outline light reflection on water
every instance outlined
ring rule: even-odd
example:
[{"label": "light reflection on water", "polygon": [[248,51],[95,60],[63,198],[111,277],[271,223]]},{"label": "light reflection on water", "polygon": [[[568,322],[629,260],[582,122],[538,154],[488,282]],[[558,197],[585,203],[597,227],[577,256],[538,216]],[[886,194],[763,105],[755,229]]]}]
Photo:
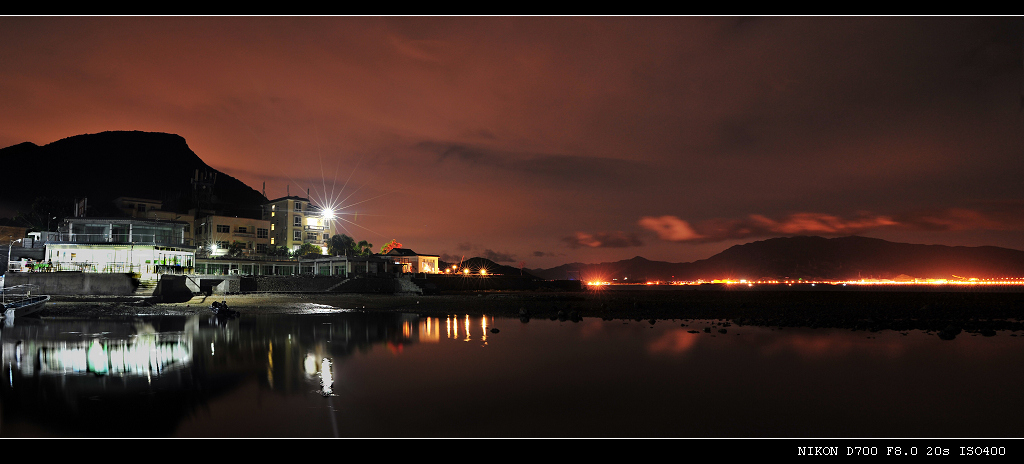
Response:
[{"label": "light reflection on water", "polygon": [[67,319],[18,320],[0,331],[4,382],[0,383],[0,437],[152,436],[157,437],[979,437],[1024,436],[1024,426],[1015,418],[1024,402],[1016,392],[1024,376],[1015,367],[1024,359],[1023,338],[1003,331],[993,338],[963,333],[951,342],[920,332],[743,327],[717,321],[529,320],[459,315],[425,318],[414,314],[339,312],[327,314],[243,315],[232,320],[206,316],[79,320]]}]

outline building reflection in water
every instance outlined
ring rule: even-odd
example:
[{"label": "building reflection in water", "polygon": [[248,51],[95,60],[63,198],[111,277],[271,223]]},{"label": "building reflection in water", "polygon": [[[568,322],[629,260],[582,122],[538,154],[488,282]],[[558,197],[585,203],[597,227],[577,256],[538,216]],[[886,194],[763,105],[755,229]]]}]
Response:
[{"label": "building reflection in water", "polygon": [[32,424],[56,436],[172,436],[180,423],[206,409],[209,403],[230,394],[245,383],[254,381],[259,388],[289,394],[306,394],[312,390],[324,396],[333,396],[337,390],[336,368],[346,358],[381,345],[398,352],[409,343],[440,341],[439,318],[423,318],[410,314],[341,312],[332,314],[256,315],[224,320],[211,315],[89,319],[19,319],[0,329],[0,343],[3,377],[0,387],[3,425],[0,436],[20,436],[18,423]]}]

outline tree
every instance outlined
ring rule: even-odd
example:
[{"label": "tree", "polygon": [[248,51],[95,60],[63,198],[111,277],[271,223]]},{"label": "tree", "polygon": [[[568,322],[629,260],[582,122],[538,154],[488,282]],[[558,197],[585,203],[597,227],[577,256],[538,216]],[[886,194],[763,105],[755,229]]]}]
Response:
[{"label": "tree", "polygon": [[368,256],[372,254],[373,245],[365,240],[361,240],[354,246],[354,250],[358,256]]},{"label": "tree", "polygon": [[234,241],[229,245],[227,253],[228,256],[236,257],[242,255],[247,247],[246,244],[240,241]]},{"label": "tree", "polygon": [[36,198],[32,204],[30,211],[18,214],[14,219],[17,225],[25,227],[32,231],[38,231],[55,229],[62,223],[64,219],[73,215],[74,203],[72,199],[63,197],[42,196]]},{"label": "tree", "polygon": [[272,257],[288,257],[290,254],[289,250],[286,247],[278,245],[273,245],[268,248],[266,254]]},{"label": "tree", "polygon": [[386,254],[391,250],[395,248],[401,248],[403,245],[393,238],[391,241],[384,245],[380,249],[380,254]]},{"label": "tree", "polygon": [[330,238],[328,246],[329,253],[333,256],[350,256],[354,249],[355,241],[349,236],[342,234],[340,235],[336,234]]},{"label": "tree", "polygon": [[318,246],[311,243],[303,243],[297,251],[296,249],[295,255],[299,256],[306,257],[313,255],[322,255],[322,248]]}]

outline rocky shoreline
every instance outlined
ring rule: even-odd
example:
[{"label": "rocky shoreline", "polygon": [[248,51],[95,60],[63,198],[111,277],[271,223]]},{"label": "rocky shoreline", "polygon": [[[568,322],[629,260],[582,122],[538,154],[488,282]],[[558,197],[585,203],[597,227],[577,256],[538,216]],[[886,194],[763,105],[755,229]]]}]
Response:
[{"label": "rocky shoreline", "polygon": [[738,325],[838,328],[873,331],[884,330],[918,330],[955,333],[962,331],[991,335],[996,330],[1024,330],[1024,293],[1009,292],[855,291],[790,292],[782,291],[685,291],[616,290],[572,292],[470,292],[435,295],[395,294],[391,295],[336,293],[252,293],[195,297],[185,302],[164,303],[154,298],[65,296],[53,298],[40,317],[74,317],[193,314],[209,312],[212,301],[222,301],[242,314],[264,314],[318,312],[333,310],[392,311],[441,316],[450,314],[487,315],[502,317],[573,320],[585,318],[649,321],[705,319],[728,321]]}]

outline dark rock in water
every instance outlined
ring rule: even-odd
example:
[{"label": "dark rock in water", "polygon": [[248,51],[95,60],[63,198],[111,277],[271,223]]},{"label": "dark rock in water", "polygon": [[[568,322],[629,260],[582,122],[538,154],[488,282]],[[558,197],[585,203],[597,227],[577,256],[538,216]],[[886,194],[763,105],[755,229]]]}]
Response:
[{"label": "dark rock in water", "polygon": [[689,330],[686,332],[694,334],[700,333],[699,331],[695,330]]},{"label": "dark rock in water", "polygon": [[710,327],[706,327],[702,330],[706,333],[710,333],[711,331]]},{"label": "dark rock in water", "polygon": [[210,308],[214,313],[217,317],[223,317],[232,318],[238,316],[240,312],[229,309],[225,301],[219,302],[215,301],[211,304]]},{"label": "dark rock in water", "polygon": [[655,325],[657,321],[657,320],[653,318],[649,320],[649,322],[651,325]]},{"label": "dark rock in water", "polygon": [[986,337],[991,337],[996,335],[996,332],[992,329],[986,328],[981,331],[981,335],[985,336]]},{"label": "dark rock in water", "polygon": [[528,316],[521,316],[520,319],[521,323],[527,323],[530,321],[530,317]]},{"label": "dark rock in water", "polygon": [[721,329],[718,329],[718,332],[722,334],[726,334],[727,333],[727,329],[723,328],[719,328]]},{"label": "dark rock in water", "polygon": [[491,331],[491,333],[499,333],[500,331],[500,330],[496,328],[492,328]]}]

